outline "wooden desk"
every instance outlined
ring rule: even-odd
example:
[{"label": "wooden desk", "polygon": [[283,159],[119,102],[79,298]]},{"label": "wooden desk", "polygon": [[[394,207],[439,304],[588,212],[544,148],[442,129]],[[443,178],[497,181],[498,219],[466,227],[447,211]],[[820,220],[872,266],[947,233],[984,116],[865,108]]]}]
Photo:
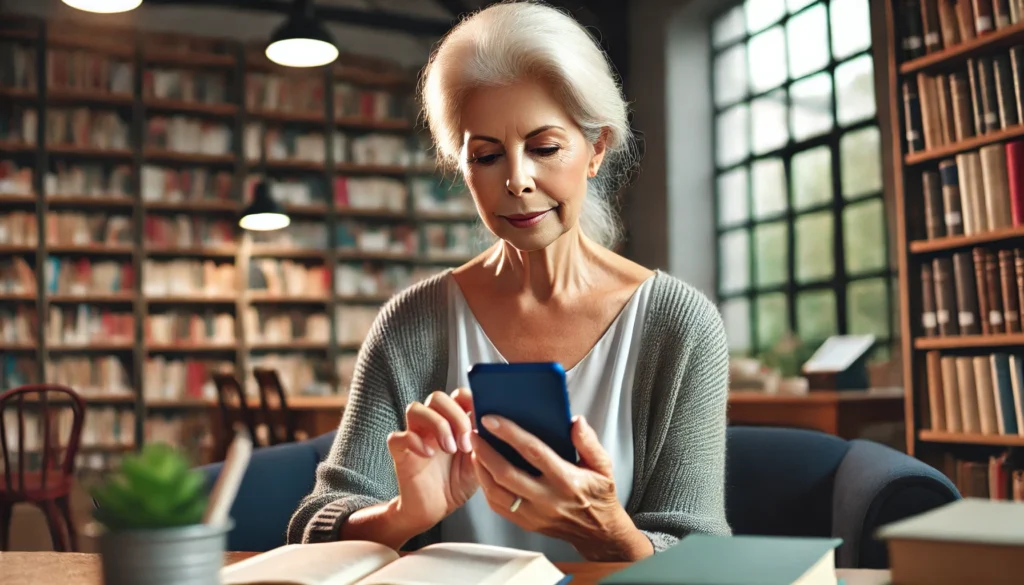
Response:
[{"label": "wooden desk", "polygon": [[783,426],[812,429],[850,439],[859,437],[862,430],[872,424],[904,421],[904,394],[900,387],[863,391],[812,391],[805,395],[770,394],[753,391],[732,391],[729,396],[728,420],[731,425]]},{"label": "wooden desk", "polygon": [[[40,552],[0,552],[0,574],[4,585],[102,585],[99,556],[95,554]],[[559,568],[564,572],[575,575],[571,585],[596,585],[601,578],[625,567],[627,563],[558,563]],[[889,572],[873,570],[837,570],[837,576],[845,581],[845,585],[889,585]],[[239,553],[226,554],[226,564],[252,557],[254,553]]]}]

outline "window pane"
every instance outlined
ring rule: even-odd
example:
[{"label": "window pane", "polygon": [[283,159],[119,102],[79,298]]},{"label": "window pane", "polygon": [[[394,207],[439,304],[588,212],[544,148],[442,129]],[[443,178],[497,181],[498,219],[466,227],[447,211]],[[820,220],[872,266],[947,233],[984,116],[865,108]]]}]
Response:
[{"label": "window pane", "polygon": [[750,277],[749,236],[747,230],[736,230],[722,235],[720,239],[720,283],[721,292],[725,294],[743,291],[749,287]]},{"label": "window pane", "polygon": [[844,247],[846,270],[852,274],[881,270],[886,267],[885,249],[886,235],[883,203],[881,199],[872,200],[847,206],[843,211]]},{"label": "window pane", "polygon": [[888,321],[889,308],[885,280],[880,278],[850,282],[847,291],[847,323],[850,334],[873,334],[879,337],[887,337],[889,333]]},{"label": "window pane", "polygon": [[803,292],[798,295],[796,303],[798,333],[801,340],[815,344],[822,342],[828,337],[838,333],[837,316],[837,308],[834,294],[831,289],[823,289]]},{"label": "window pane", "polygon": [[742,98],[746,95],[746,48],[744,44],[738,44],[720,54],[715,60],[714,66],[715,104],[720,107],[733,103]]},{"label": "window pane", "polygon": [[845,125],[875,116],[876,110],[875,101],[872,56],[868,54],[837,66],[835,73],[835,80],[837,107],[837,118],[840,125]]},{"label": "window pane", "polygon": [[788,271],[787,246],[787,237],[788,231],[786,222],[781,221],[768,224],[757,225],[754,232],[756,284],[761,287],[777,286],[786,282]]},{"label": "window pane", "polygon": [[800,216],[795,220],[795,228],[796,264],[795,269],[797,281],[802,283],[821,280],[829,278],[834,274],[833,241],[833,220],[831,210]]},{"label": "window pane", "polygon": [[812,4],[815,0],[787,0],[787,8],[791,14],[796,12],[806,6]]},{"label": "window pane", "polygon": [[758,350],[765,350],[775,345],[788,332],[789,326],[788,308],[785,295],[781,293],[770,293],[758,297],[756,301],[757,327],[756,335]]},{"label": "window pane", "polygon": [[746,221],[749,217],[749,209],[747,192],[748,186],[748,176],[746,167],[740,167],[719,176],[717,182],[719,207],[718,211],[719,225],[724,227]]},{"label": "window pane", "polygon": [[783,30],[781,26],[777,26],[749,40],[748,55],[751,88],[754,93],[761,93],[779,86],[785,81],[787,73],[786,68],[785,41]]},{"label": "window pane", "polygon": [[716,48],[722,47],[743,37],[745,31],[744,12],[742,6],[736,6],[720,17],[714,22],[713,29],[713,43]]},{"label": "window pane", "polygon": [[819,4],[793,17],[788,22],[786,28],[786,36],[788,43],[789,73],[792,78],[797,78],[822,69],[828,64],[830,57],[828,47],[828,33],[826,17],[826,10],[824,4]]},{"label": "window pane", "polygon": [[831,154],[828,146],[819,146],[794,155],[791,164],[791,170],[793,185],[793,205],[797,210],[829,202],[833,199],[832,188]]},{"label": "window pane", "polygon": [[778,158],[757,160],[752,166],[754,213],[757,218],[763,218],[786,211],[786,186],[785,171],[783,161]]},{"label": "window pane", "polygon": [[829,8],[830,12],[832,39],[832,51],[835,58],[841,60],[857,52],[870,48],[871,40],[871,28],[868,4],[868,0],[832,0]]},{"label": "window pane", "polygon": [[748,126],[748,110],[746,104],[740,104],[719,115],[717,121],[717,132],[716,136],[717,148],[717,160],[720,167],[730,166],[743,160],[749,155]]},{"label": "window pane", "polygon": [[841,173],[842,189],[844,197],[854,197],[880,191],[882,187],[882,179],[879,129],[873,126],[843,135],[840,141]]},{"label": "window pane", "polygon": [[730,351],[740,353],[750,352],[751,346],[751,318],[749,301],[745,298],[737,298],[724,301],[721,305],[721,310]]},{"label": "window pane", "polygon": [[832,127],[832,82],[828,73],[821,73],[794,83],[790,88],[791,110],[791,122],[794,140],[802,140],[829,131]]},{"label": "window pane", "polygon": [[748,32],[752,33],[757,32],[776,22],[782,18],[785,12],[785,0],[746,0],[744,7]]},{"label": "window pane", "polygon": [[751,102],[753,146],[753,151],[758,154],[767,152],[784,146],[788,139],[788,130],[786,98],[784,90],[779,90]]}]

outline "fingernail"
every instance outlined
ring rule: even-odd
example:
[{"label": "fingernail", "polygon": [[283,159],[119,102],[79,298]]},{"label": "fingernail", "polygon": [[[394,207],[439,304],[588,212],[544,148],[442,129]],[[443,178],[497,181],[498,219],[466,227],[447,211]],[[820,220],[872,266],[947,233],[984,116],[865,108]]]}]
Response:
[{"label": "fingernail", "polygon": [[470,433],[467,431],[461,435],[460,440],[460,444],[463,452],[467,453],[471,452],[472,448],[470,437]]},{"label": "fingernail", "polygon": [[451,435],[445,436],[444,446],[445,450],[449,453],[455,453],[457,450],[456,444],[454,439]]},{"label": "fingernail", "polygon": [[434,450],[428,445],[424,445],[424,450],[425,452],[427,457],[432,457],[434,454]]},{"label": "fingernail", "polygon": [[482,422],[487,429],[492,430],[497,429],[500,425],[497,419],[494,416],[488,415],[482,418]]}]

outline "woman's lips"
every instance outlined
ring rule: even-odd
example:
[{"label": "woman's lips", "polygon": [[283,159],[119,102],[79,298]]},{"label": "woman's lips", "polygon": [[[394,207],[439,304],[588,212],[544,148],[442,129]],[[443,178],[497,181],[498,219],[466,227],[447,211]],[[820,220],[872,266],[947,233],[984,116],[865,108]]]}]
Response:
[{"label": "woman's lips", "polygon": [[526,228],[538,224],[552,209],[542,211],[533,213],[502,216],[505,219],[514,227],[521,228]]}]

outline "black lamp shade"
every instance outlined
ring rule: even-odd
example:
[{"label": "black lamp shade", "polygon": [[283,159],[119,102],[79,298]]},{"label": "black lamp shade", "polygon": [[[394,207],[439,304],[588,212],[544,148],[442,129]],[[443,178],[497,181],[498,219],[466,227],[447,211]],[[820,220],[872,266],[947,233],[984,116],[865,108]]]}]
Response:
[{"label": "black lamp shade", "polygon": [[313,13],[312,2],[305,0],[299,0],[288,19],[273,32],[266,48],[266,55],[272,61],[281,65],[293,67],[313,67],[327,64],[334,61],[338,55],[338,50],[333,37],[326,29],[317,22]]},{"label": "black lamp shade", "polygon": [[253,231],[270,231],[287,227],[290,223],[290,219],[281,207],[272,197],[266,182],[262,181],[256,185],[253,199],[243,211],[239,223],[242,228]]}]

